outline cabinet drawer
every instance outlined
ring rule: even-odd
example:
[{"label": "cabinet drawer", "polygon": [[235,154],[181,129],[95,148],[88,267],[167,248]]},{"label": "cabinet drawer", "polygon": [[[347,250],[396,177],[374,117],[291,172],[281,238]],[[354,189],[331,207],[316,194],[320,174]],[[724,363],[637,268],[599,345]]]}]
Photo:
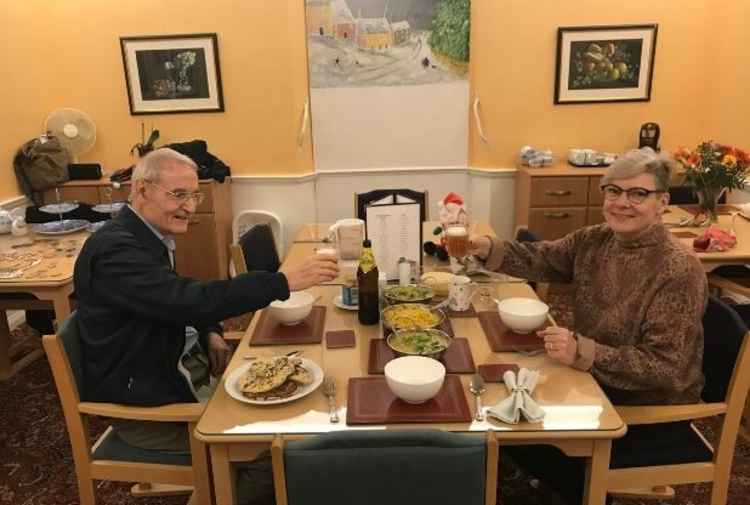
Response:
[{"label": "cabinet drawer", "polygon": [[603,195],[600,188],[601,177],[589,177],[589,205],[594,206],[598,205],[599,206],[603,205]]},{"label": "cabinet drawer", "polygon": [[[61,201],[76,201],[93,205],[100,204],[99,195],[95,186],[62,186],[58,188]],[[43,200],[47,204],[56,202],[57,197],[54,189],[49,189],[44,191]]]},{"label": "cabinet drawer", "polygon": [[594,225],[606,222],[602,211],[602,207],[589,207],[588,210],[587,225]]},{"label": "cabinet drawer", "polygon": [[573,231],[586,225],[587,213],[587,208],[572,208],[559,207],[555,208],[546,208],[542,209],[536,208],[530,209],[529,230],[544,240],[550,240],[560,238]]},{"label": "cabinet drawer", "polygon": [[216,218],[214,214],[195,214],[191,216],[187,234],[175,235],[175,259],[176,269],[181,275],[205,281],[216,280],[223,277],[219,264]]},{"label": "cabinet drawer", "polygon": [[588,177],[536,177],[532,179],[531,190],[531,207],[548,206],[562,206],[579,205],[586,206],[588,196],[587,196],[589,185]]}]

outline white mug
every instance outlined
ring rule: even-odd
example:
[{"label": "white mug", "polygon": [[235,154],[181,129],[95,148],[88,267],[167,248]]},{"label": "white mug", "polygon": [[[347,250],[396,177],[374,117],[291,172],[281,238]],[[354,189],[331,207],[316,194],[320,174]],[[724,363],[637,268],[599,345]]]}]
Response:
[{"label": "white mug", "polygon": [[569,150],[569,161],[576,165],[584,165],[586,162],[586,155],[585,150],[581,149],[573,148]]},{"label": "white mug", "polygon": [[471,303],[471,299],[475,292],[476,286],[469,277],[461,275],[455,275],[452,280],[449,296],[449,307],[452,311],[459,312],[469,310]]}]

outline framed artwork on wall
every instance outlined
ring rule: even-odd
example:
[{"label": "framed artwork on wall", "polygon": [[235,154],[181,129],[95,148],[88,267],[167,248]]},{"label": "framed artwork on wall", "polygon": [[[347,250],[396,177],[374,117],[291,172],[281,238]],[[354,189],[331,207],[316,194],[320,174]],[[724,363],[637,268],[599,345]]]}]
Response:
[{"label": "framed artwork on wall", "polygon": [[213,33],[201,34],[121,37],[120,41],[131,115],[199,112],[220,112],[224,110],[219,61],[217,35]]},{"label": "framed artwork on wall", "polygon": [[650,101],[658,24],[641,25],[574,27],[558,27],[555,88],[554,97],[554,104],[597,103],[631,101]]}]

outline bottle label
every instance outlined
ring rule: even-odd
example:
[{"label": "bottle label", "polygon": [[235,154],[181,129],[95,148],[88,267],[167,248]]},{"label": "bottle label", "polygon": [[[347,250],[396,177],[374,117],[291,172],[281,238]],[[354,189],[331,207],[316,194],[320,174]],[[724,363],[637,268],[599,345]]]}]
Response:
[{"label": "bottle label", "polygon": [[365,248],[362,253],[359,263],[359,267],[363,273],[367,273],[375,267],[375,262],[373,253],[371,249]]}]

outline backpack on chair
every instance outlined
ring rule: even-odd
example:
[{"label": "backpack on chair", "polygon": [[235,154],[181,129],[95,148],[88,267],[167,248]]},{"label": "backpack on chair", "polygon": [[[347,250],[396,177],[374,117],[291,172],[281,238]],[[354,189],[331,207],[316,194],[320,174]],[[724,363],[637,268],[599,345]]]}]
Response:
[{"label": "backpack on chair", "polygon": [[69,180],[68,165],[71,161],[71,154],[60,142],[56,137],[47,134],[24,143],[17,152],[13,160],[14,170],[20,186],[25,195],[37,205],[42,205],[42,192],[47,189],[55,187]]}]

